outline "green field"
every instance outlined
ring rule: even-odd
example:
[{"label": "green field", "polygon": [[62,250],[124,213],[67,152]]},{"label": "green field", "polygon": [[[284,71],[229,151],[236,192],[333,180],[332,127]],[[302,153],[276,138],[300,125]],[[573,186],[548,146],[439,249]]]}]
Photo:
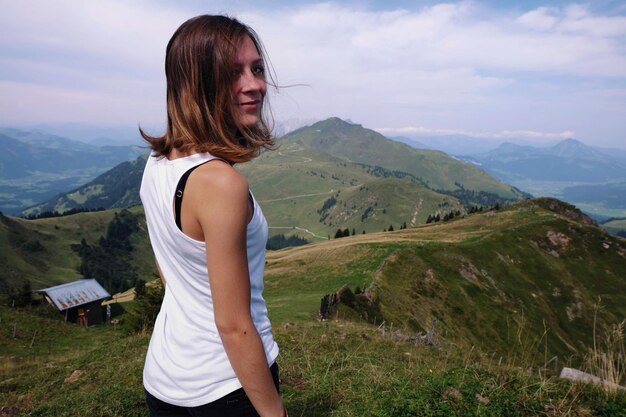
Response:
[{"label": "green field", "polygon": [[[321,322],[314,320],[295,320],[275,326],[274,333],[281,350],[279,361],[282,383],[282,395],[291,416],[309,417],[318,416],[550,416],[562,415],[583,416],[622,416],[626,405],[626,395],[605,393],[597,387],[573,384],[555,378],[552,368],[539,370],[529,376],[525,365],[517,365],[510,360],[484,354],[475,349],[467,350],[452,346],[436,348],[398,341],[394,331],[358,322],[336,320]],[[3,416],[53,416],[57,417],[108,416],[147,416],[142,387],[142,367],[149,338],[149,334],[129,334],[122,326],[103,325],[86,329],[64,323],[48,310],[49,317],[43,317],[43,311],[17,310],[0,306],[0,409]],[[78,376],[75,382],[66,381],[71,375]]]},{"label": "green field", "polygon": [[621,231],[626,233],[626,219],[616,219],[604,223],[600,226],[611,233],[616,234]]}]

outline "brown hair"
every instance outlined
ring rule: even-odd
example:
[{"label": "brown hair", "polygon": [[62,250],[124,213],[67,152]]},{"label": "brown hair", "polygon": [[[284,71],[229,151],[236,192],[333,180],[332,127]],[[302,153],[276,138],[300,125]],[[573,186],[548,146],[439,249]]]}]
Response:
[{"label": "brown hair", "polygon": [[[164,136],[150,136],[140,128],[141,135],[150,145],[156,156],[167,156],[174,149],[184,152],[208,152],[234,163],[248,161],[258,155],[262,147],[269,148],[274,144],[268,125],[263,114],[255,127],[242,126],[235,117],[234,100],[230,88],[235,76],[234,62],[238,47],[246,35],[250,37],[263,61],[267,64],[263,47],[257,35],[252,29],[232,17],[201,15],[188,20],[177,29],[166,47],[165,69],[167,84],[167,128]],[[262,107],[267,111],[265,100]]]}]

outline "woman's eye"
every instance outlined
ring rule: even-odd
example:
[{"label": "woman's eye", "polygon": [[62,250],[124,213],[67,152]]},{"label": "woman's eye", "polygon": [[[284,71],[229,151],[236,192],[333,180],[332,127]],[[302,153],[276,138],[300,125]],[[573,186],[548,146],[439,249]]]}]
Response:
[{"label": "woman's eye", "polygon": [[263,74],[265,72],[265,68],[262,66],[257,66],[253,67],[253,72],[256,74]]}]

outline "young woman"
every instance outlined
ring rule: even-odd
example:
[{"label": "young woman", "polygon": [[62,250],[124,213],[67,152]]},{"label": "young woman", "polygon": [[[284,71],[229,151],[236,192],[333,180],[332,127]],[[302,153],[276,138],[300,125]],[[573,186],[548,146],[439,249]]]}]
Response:
[{"label": "young woman", "polygon": [[153,137],[141,132],[152,148],[144,173],[140,191],[152,246],[165,289],[165,294],[148,349],[144,371],[144,385],[151,416],[287,416],[278,391],[277,346],[273,338],[265,302],[262,296],[267,224],[259,206],[249,190],[247,180],[231,166],[235,163],[246,162],[258,155],[262,147],[271,147],[273,143],[262,113],[266,93],[265,60],[260,41],[254,31],[233,18],[207,15],[192,18],[180,26],[169,42],[166,51],[167,105],[168,125],[164,136]]}]

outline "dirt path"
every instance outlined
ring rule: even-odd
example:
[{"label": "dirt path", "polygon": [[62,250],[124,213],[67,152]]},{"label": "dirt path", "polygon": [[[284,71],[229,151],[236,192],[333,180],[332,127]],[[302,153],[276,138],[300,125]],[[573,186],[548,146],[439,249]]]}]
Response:
[{"label": "dirt path", "polygon": [[295,226],[270,226],[269,229],[294,229],[305,232],[315,237],[321,239],[326,240],[329,238],[327,237],[318,235],[305,228],[303,228]]},{"label": "dirt path", "polygon": [[332,189],[330,191],[326,192],[307,194],[297,195],[293,196],[289,196],[282,198],[263,200],[258,200],[259,203],[262,203],[280,201],[287,200],[297,198],[303,198],[313,196],[330,194],[336,192],[334,191],[336,190]]}]

